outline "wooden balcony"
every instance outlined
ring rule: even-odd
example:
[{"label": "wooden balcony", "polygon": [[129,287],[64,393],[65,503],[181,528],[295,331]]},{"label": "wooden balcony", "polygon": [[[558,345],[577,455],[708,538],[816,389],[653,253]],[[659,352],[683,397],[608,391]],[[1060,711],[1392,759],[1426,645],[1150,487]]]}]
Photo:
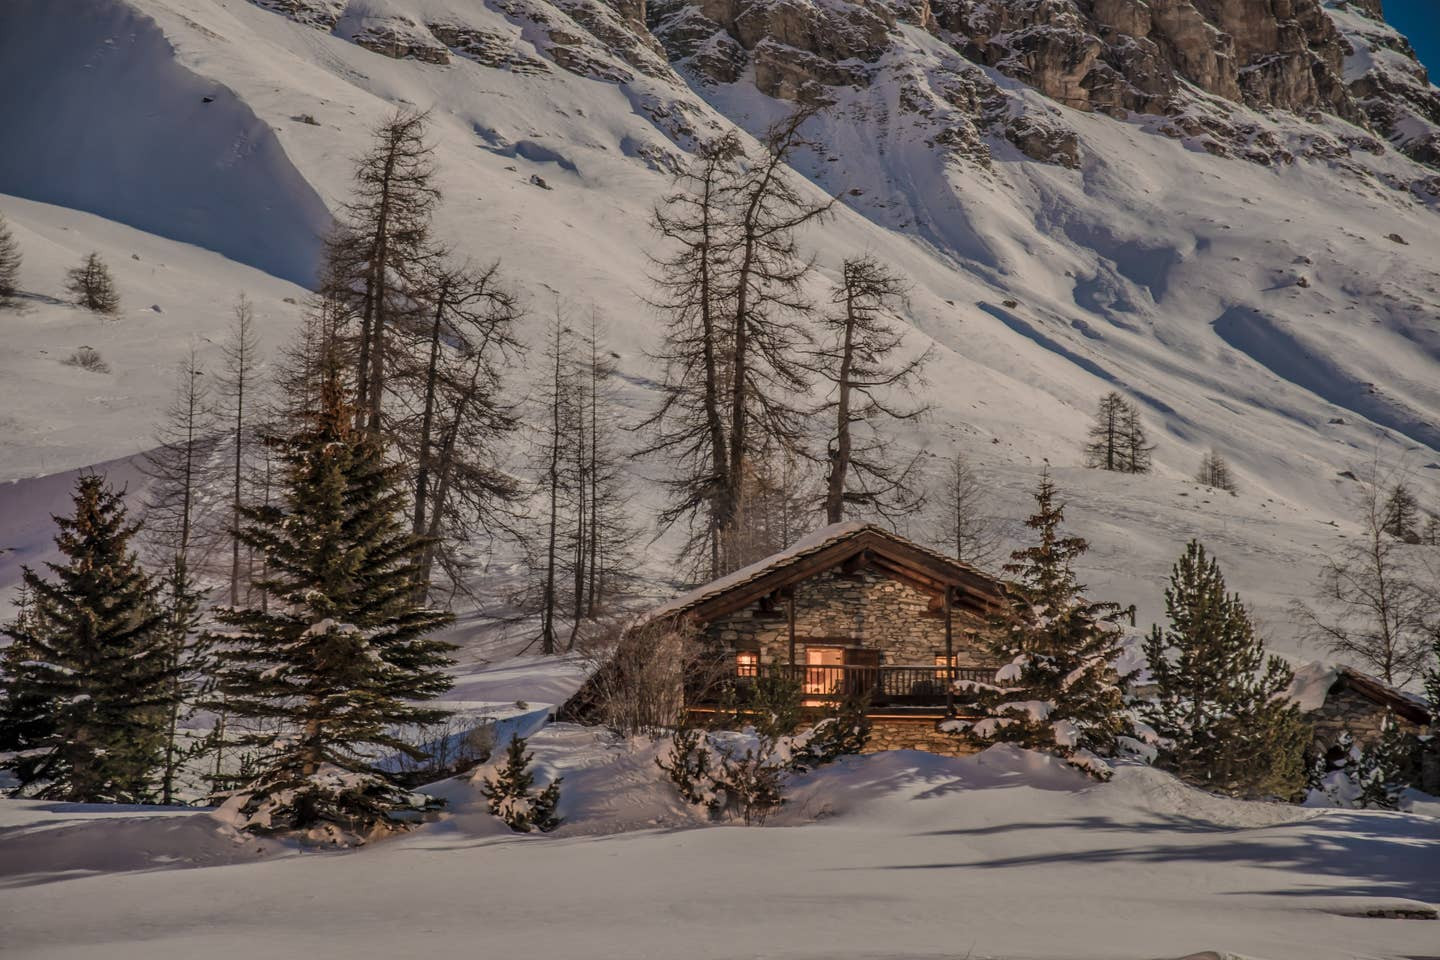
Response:
[{"label": "wooden balcony", "polygon": [[997,667],[965,667],[885,665],[876,666],[844,665],[766,664],[743,670],[731,679],[741,690],[758,682],[761,676],[792,680],[799,687],[805,706],[817,706],[848,697],[867,696],[872,708],[905,707],[941,707],[969,702],[973,697],[961,691],[947,697],[947,690],[955,681],[970,681],[993,684]]}]

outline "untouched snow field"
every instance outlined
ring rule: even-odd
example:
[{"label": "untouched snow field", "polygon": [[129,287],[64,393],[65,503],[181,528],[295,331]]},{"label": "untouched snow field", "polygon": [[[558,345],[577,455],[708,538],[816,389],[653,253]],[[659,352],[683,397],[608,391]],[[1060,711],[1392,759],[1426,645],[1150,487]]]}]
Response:
[{"label": "untouched snow field", "polygon": [[14,801],[0,801],[0,936],[6,957],[250,960],[255,957],[390,958],[403,956],[657,958],[1034,958],[1116,960],[1179,957],[1206,950],[1264,960],[1341,960],[1435,956],[1440,921],[1364,916],[1381,910],[1432,914],[1440,895],[1440,820],[1408,814],[1313,810],[1210,798],[1149,767],[1125,767],[1109,784],[1095,784],[1048,758],[1001,746],[962,761],[905,751],[848,759],[797,783],[790,804],[764,827],[701,826],[659,779],[650,743],[615,743],[592,730],[558,725],[530,741],[543,769],[563,775],[565,824],[552,836],[513,836],[485,812],[476,785],[463,779],[438,785],[454,809],[419,832],[348,853],[304,852],[235,837],[206,813],[144,813]]}]

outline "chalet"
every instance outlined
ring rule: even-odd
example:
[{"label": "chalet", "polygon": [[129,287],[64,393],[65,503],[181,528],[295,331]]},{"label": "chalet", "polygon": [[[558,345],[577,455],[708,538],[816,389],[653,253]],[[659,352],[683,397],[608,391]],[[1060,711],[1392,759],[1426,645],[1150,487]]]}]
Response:
[{"label": "chalet", "polygon": [[[740,685],[763,675],[791,676],[800,685],[806,706],[818,707],[845,695],[866,694],[873,726],[872,749],[916,748],[949,753],[964,751],[959,739],[936,729],[941,721],[965,712],[954,691],[955,680],[993,681],[996,669],[980,640],[991,615],[1003,604],[1002,581],[874,525],[850,522],[824,527],[787,549],[671,601],[652,613],[648,620],[688,619],[709,648],[725,659],[724,668]],[[707,710],[704,702],[693,704],[692,710]]]},{"label": "chalet", "polygon": [[1436,719],[1423,698],[1392,687],[1379,679],[1350,667],[1315,662],[1297,670],[1289,693],[1311,725],[1313,733],[1312,752],[1337,757],[1341,735],[1347,733],[1361,747],[1374,747],[1380,740],[1388,717],[1412,746],[1412,756],[1405,774],[1408,781],[1431,793],[1440,791],[1440,766],[1435,751],[1422,749],[1421,739],[1437,732]]},{"label": "chalet", "polygon": [[1316,662],[1297,670],[1290,694],[1313,727],[1316,741],[1327,745],[1335,743],[1342,732],[1348,732],[1360,745],[1369,746],[1379,741],[1386,716],[1391,717],[1403,732],[1419,736],[1425,734],[1433,721],[1423,699],[1390,686],[1379,679],[1349,667]]}]

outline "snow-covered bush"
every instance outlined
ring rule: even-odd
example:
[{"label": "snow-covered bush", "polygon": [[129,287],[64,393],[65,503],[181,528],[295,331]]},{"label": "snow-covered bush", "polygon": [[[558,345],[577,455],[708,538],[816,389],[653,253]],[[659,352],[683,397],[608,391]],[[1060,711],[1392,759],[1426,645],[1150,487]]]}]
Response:
[{"label": "snow-covered bush", "polygon": [[535,777],[529,768],[534,756],[525,752],[526,740],[516,737],[510,741],[505,762],[493,778],[486,778],[480,790],[489,802],[489,812],[503,820],[513,831],[527,834],[533,830],[550,832],[560,825],[561,820],[556,813],[560,797],[559,786],[563,779],[558,777],[538,793],[533,792]]},{"label": "snow-covered bush", "polygon": [[1397,809],[1401,795],[1410,782],[1415,750],[1412,741],[1388,715],[1384,720],[1381,740],[1367,747],[1356,744],[1349,732],[1344,732],[1332,747],[1314,758],[1310,769],[1306,805],[1370,809]]},{"label": "snow-covered bush", "polygon": [[355,846],[396,829],[412,825],[440,805],[433,798],[398,787],[379,774],[344,769],[327,763],[309,775],[299,775],[285,782],[270,780],[230,795],[221,806],[216,816],[238,829],[261,833],[292,833],[307,843],[337,846]]},{"label": "snow-covered bush", "polygon": [[687,726],[673,731],[669,753],[656,760],[686,803],[703,807],[712,818],[727,817],[758,825],[783,804],[787,776],[811,771],[842,756],[859,753],[868,742],[870,730],[864,698],[851,698],[838,704],[834,714],[805,729],[790,734],[797,721],[786,705],[788,694],[774,691],[758,695],[760,700],[777,697],[771,708],[749,714],[752,721],[737,731],[706,731]]},{"label": "snow-covered bush", "polygon": [[833,716],[823,719],[808,731],[802,733],[793,738],[789,767],[796,772],[805,772],[833,762],[842,756],[860,754],[869,741],[872,726],[867,716],[868,700],[862,697],[847,697],[838,704]]},{"label": "snow-covered bush", "polygon": [[63,361],[67,365],[74,366],[94,373],[110,373],[111,369],[107,362],[102,358],[98,351],[87,345],[82,345]]},{"label": "snow-covered bush", "polygon": [[746,746],[743,753],[735,746],[722,747],[717,753],[718,764],[711,778],[717,794],[723,799],[723,806],[747,825],[759,825],[784,804],[784,777],[789,767],[777,756],[777,742],[760,736],[754,746]]},{"label": "snow-covered bush", "polygon": [[739,732],[709,732],[694,728],[680,728],[672,734],[670,754],[655,761],[667,775],[685,802],[703,808],[712,819],[738,819],[747,824],[760,824],[775,810],[784,804],[784,777],[789,772],[790,738],[772,738],[750,726]]},{"label": "snow-covered bush", "polygon": [[705,807],[713,815],[719,806],[711,773],[712,760],[709,739],[705,731],[692,727],[680,727],[672,733],[669,756],[655,759],[658,767],[665,772],[685,803]]}]

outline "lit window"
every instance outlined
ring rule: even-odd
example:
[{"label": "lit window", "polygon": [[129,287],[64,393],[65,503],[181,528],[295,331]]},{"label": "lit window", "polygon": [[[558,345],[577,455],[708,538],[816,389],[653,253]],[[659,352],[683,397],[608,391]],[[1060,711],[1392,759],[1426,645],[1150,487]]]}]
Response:
[{"label": "lit window", "polygon": [[948,679],[948,673],[947,668],[951,668],[956,666],[957,657],[953,655],[947,658],[944,654],[936,654],[934,658],[937,679],[943,680]]},{"label": "lit window", "polygon": [[759,658],[757,653],[751,652],[738,652],[736,656],[737,677],[758,677]]}]

